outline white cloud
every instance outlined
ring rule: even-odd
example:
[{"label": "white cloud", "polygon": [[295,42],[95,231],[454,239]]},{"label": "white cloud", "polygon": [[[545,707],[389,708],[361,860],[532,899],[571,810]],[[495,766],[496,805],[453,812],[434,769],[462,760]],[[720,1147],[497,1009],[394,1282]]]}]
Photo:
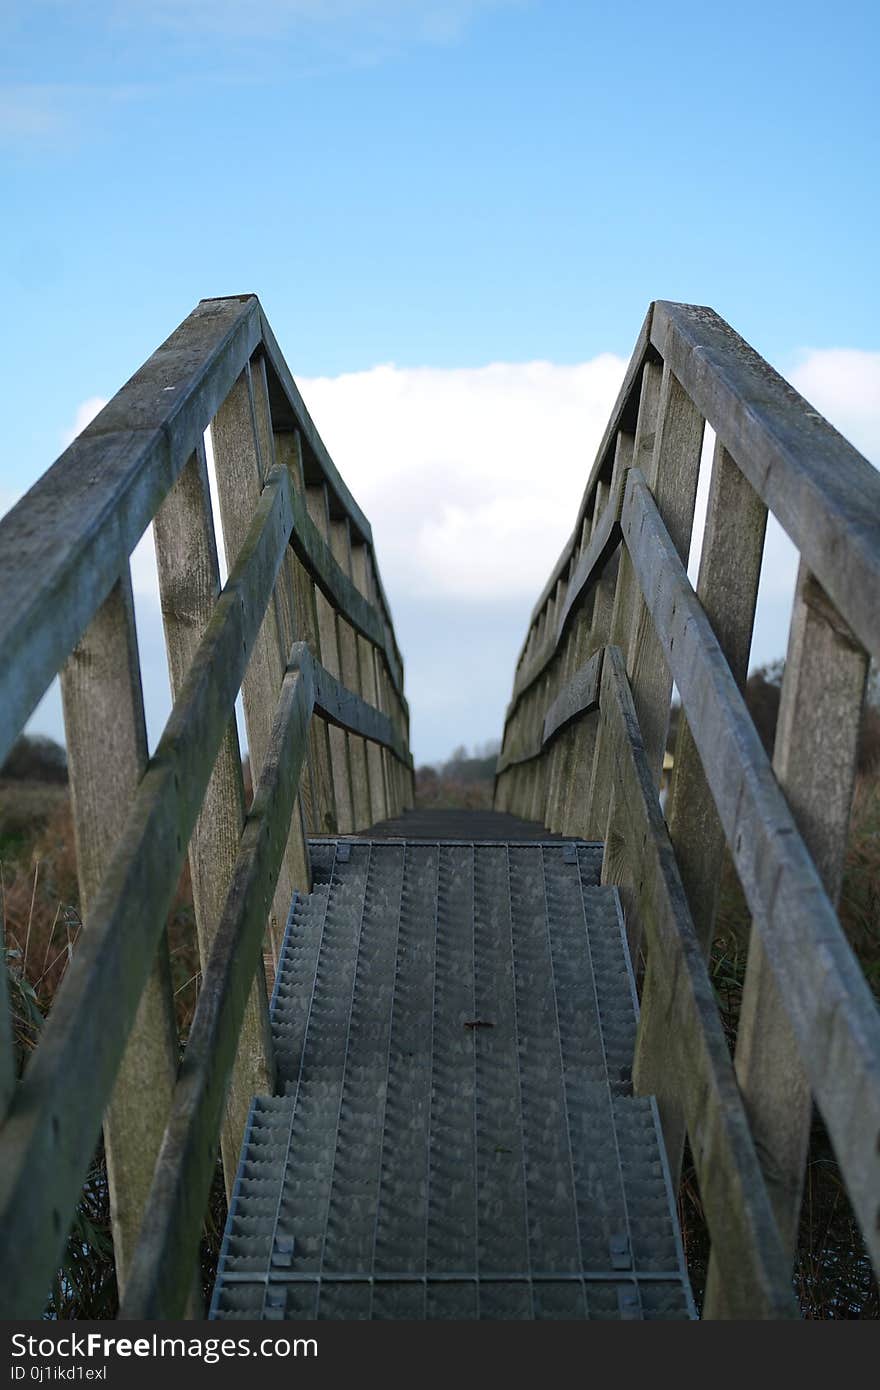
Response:
[{"label": "white cloud", "polygon": [[880,352],[840,348],[804,350],[800,361],[789,374],[792,384],[858,449],[876,466],[880,463]]},{"label": "white cloud", "polygon": [[[333,378],[297,378],[303,397],[339,470],[371,522],[384,581],[397,616],[412,703],[418,757],[443,758],[456,742],[498,734],[527,615],[572,528],[582,492],[623,374],[624,360],[607,354],[574,366],[498,363],[474,369],[400,368],[390,364]],[[788,376],[807,399],[868,456],[880,457],[880,354],[841,350],[807,352]],[[769,527],[751,665],[784,655],[797,560],[793,546],[775,522]],[[152,537],[149,529],[132,556],[132,578],[145,662],[145,698],[153,743],[168,709]],[[63,442],[69,442],[105,404],[94,396],[81,404]]]},{"label": "white cloud", "polygon": [[300,390],[328,449],[373,526],[382,573],[390,592],[437,596],[491,598],[536,597],[572,527],[590,467],[626,367],[622,359],[606,354],[573,367],[547,363],[497,364],[472,369],[399,368],[390,364],[335,378],[299,379]]}]

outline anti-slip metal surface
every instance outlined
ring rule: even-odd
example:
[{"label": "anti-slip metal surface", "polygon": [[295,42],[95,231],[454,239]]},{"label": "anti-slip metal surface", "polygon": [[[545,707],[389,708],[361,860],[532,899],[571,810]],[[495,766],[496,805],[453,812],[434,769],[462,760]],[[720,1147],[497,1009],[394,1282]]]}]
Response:
[{"label": "anti-slip metal surface", "polygon": [[630,1075],[636,1026],[635,997],[615,890],[599,887],[597,847],[568,841],[499,844],[349,840],[313,842],[314,889],[292,909],[272,1007],[279,1095],[255,1099],[223,1245],[211,1316],[222,1318],[679,1318],[693,1315],[653,1102],[631,1095]]}]

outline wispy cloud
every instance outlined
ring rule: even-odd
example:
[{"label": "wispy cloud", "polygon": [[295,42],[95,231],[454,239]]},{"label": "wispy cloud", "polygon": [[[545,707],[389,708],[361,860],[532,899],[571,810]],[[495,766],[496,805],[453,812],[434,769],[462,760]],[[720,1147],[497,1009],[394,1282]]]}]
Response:
[{"label": "wispy cloud", "polygon": [[374,39],[406,41],[449,42],[458,38],[478,13],[523,4],[526,0],[265,0],[257,6],[243,6],[239,0],[112,0],[111,11],[115,23],[130,21],[159,26],[179,32],[245,36],[276,35],[307,29],[328,34],[371,35]]},{"label": "wispy cloud", "polygon": [[142,99],[153,89],[144,84],[136,83],[109,85],[78,83],[19,84],[0,85],[0,144],[22,147],[40,145],[56,146],[65,141],[78,139],[95,119],[107,120],[107,108]]}]

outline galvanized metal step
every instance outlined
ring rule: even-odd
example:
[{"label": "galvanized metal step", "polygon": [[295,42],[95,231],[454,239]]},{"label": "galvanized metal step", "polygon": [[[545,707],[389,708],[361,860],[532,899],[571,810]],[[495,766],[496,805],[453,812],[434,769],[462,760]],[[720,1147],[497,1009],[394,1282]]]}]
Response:
[{"label": "galvanized metal step", "polygon": [[632,1097],[630,1079],[638,1009],[615,889],[598,887],[598,847],[574,842],[453,843],[350,839],[312,844],[314,891],[293,904],[272,1004],[279,1096],[255,1099],[227,1225],[211,1314],[220,1318],[647,1318],[692,1316],[693,1311],[653,1100]]}]

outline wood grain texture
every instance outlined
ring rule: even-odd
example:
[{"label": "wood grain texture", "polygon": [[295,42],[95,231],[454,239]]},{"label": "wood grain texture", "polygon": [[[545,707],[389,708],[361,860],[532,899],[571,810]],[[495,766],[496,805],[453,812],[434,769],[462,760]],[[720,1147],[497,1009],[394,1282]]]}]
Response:
[{"label": "wood grain texture", "polygon": [[[328,730],[331,766],[338,829],[341,834],[354,833],[354,812],[352,796],[348,738],[342,729],[335,727]],[[336,680],[341,679],[341,663],[339,649],[337,620],[335,607],[322,590],[316,594],[321,664]],[[313,531],[321,543],[321,547],[313,546],[310,567],[313,574],[317,573],[313,565],[318,554],[325,553],[340,577],[344,578],[329,550],[326,539],[329,533],[329,520],[326,489],[321,487],[307,487],[305,496]],[[309,534],[304,519],[297,521],[295,536],[300,539]]]},{"label": "wood grain texture", "polygon": [[[333,784],[328,729],[322,720],[311,720],[309,727],[308,769],[311,794],[308,805],[309,818],[308,827],[313,834],[333,834],[338,826]],[[317,659],[320,655],[320,637],[318,623],[315,584],[310,572],[291,544],[288,562],[290,567],[294,601],[294,624],[297,637],[307,642]],[[305,487],[300,436],[298,431],[292,431],[275,437],[276,458],[287,467],[294,493],[303,496]]]},{"label": "wood grain texture", "polygon": [[811,1087],[827,1125],[872,1258],[880,1263],[880,1233],[876,1225],[876,1194],[880,1186],[880,1026],[875,1005],[769,763],[729,667],[638,470],[630,470],[622,519],[623,534],[685,709],[737,872],[788,1016]]},{"label": "wood grain texture", "polygon": [[[370,789],[366,745],[363,739],[354,734],[349,734],[349,762],[351,778],[352,810],[355,830],[365,829],[372,824]],[[360,667],[358,648],[358,633],[337,613],[337,631],[342,682],[354,694],[361,696]],[[352,579],[351,550],[348,518],[330,519],[330,544],[334,558],[347,578]]]},{"label": "wood grain texture", "polygon": [[761,497],[794,542],[806,564],[864,647],[880,659],[880,606],[876,598],[880,584],[880,475],[833,427],[710,308],[657,301],[652,318],[651,339]]},{"label": "wood grain texture", "polygon": [[634,1072],[636,1090],[657,1095],[671,1167],[677,1174],[686,1123],[714,1254],[728,1297],[728,1316],[743,1318],[797,1318],[789,1267],[782,1248],[738,1089],[711,982],[694,929],[657,798],[620,651],[608,646],[603,663],[600,698],[603,738],[614,773],[616,809],[626,829],[619,878],[627,882],[637,903],[647,942],[650,980],[640,1021]]},{"label": "wood grain texture", "polygon": [[[720,441],[716,439],[696,594],[717,638],[738,687],[743,691],[745,686],[763,554],[767,509]],[[685,712],[681,711],[667,811],[669,831],[699,938],[707,955],[711,944],[724,851],[724,835]]]},{"label": "wood grain texture", "polygon": [[[219,410],[211,427],[219,500],[228,564],[235,565],[250,519],[259,501],[264,480],[257,414],[257,402],[249,363]],[[272,716],[281,686],[286,655],[283,601],[275,587],[241,686],[252,775],[256,785],[269,742]],[[268,920],[267,940],[276,966],[294,888],[308,892],[310,881],[308,855],[300,820],[297,816],[291,823],[291,838],[276,888],[276,894]],[[294,495],[288,481],[285,493],[292,509]]]},{"label": "wood grain texture", "polygon": [[[204,445],[201,441],[157,513],[154,524],[158,576],[172,696],[177,697],[212,616],[221,589]],[[188,854],[201,967],[204,975],[234,869],[245,818],[244,788],[237,728],[234,716],[228,723],[189,844]],[[252,1096],[273,1090],[274,1070],[265,981],[262,973],[255,978],[242,1024],[237,1055],[232,1069],[221,1141],[227,1198],[231,1196]]]},{"label": "wood grain texture", "polygon": [[287,473],[280,469],[266,482],[250,531],[193,660],[158,747],[139,784],[89,916],[89,930],[84,932],[0,1136],[0,1305],[12,1316],[39,1316],[65,1238],[67,1226],[93,1153],[101,1121],[155,956],[187,848],[218,751],[287,546],[292,520]]},{"label": "wood grain texture", "polygon": [[[367,747],[371,816],[370,824],[376,825],[388,818],[384,769],[381,748],[370,742]],[[375,650],[368,640],[358,635],[358,652],[360,676],[360,688],[367,702],[378,709],[378,689],[375,666]],[[367,549],[365,544],[352,541],[352,578],[360,593],[366,598],[368,593]]]},{"label": "wood grain texture", "polygon": [[1,763],[26,720],[126,566],[130,554],[257,342],[259,331],[256,299],[249,297],[196,308],[0,523],[0,758]]},{"label": "wood grain texture", "polygon": [[[664,362],[657,416],[657,428],[647,481],[660,515],[683,563],[687,564],[691,538],[704,427],[703,420],[670,369]],[[655,632],[644,600],[638,595],[632,607],[627,649],[627,667],[648,761],[658,790],[668,732],[672,682],[662,651],[661,640]]]},{"label": "wood grain texture", "polygon": [[[127,564],[124,574],[111,591],[73,651],[62,672],[62,689],[82,919],[86,935],[90,932],[95,902],[147,763],[147,742],[131,586]],[[118,1070],[113,1091],[104,1119],[104,1137],[117,1281],[124,1288],[135,1243],[146,1206],[154,1166],[166,1121],[177,1067],[178,1045],[167,941],[163,930],[157,942],[156,954]]]},{"label": "wood grain texture", "polygon": [[[802,562],[798,579],[781,697],[773,769],[831,902],[836,904],[840,892],[854,786],[858,737],[868,669],[867,655]],[[745,980],[736,1058],[737,1074],[760,1150],[783,1242],[793,1257],[796,1245],[813,1102],[800,1053],[759,935],[752,940]]]},{"label": "wood grain texture", "polygon": [[150,1194],[149,1208],[120,1313],[122,1319],[180,1318],[188,1296],[187,1272],[198,1253],[203,1214],[209,1195],[226,1090],[248,997],[260,963],[264,924],[284,857],[300,774],[306,751],[312,692],[304,671],[286,672],[253,804],[247,817],[225,907],[212,947]]}]

